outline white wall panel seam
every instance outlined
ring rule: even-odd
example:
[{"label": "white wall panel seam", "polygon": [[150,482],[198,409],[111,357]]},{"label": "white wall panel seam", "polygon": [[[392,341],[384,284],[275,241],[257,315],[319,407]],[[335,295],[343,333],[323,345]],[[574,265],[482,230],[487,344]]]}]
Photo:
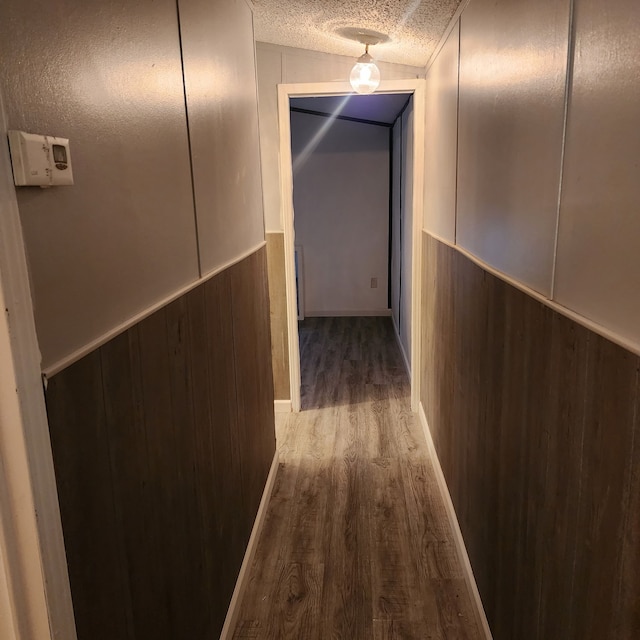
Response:
[{"label": "white wall panel seam", "polygon": [[563,127],[560,168],[560,174],[558,188],[557,211],[553,256],[551,284],[549,297],[552,301],[555,297],[556,272],[558,249],[562,196],[562,192],[564,172],[568,117],[570,100],[573,78],[573,67],[575,52],[575,31],[574,22],[575,0],[570,0],[569,15],[566,78],[565,87]]},{"label": "white wall panel seam", "polygon": [[434,64],[451,33],[454,29],[457,21],[459,22],[464,12],[470,1],[471,0],[462,0],[456,11],[453,15],[448,25],[433,52],[425,67],[425,78],[433,64]]},{"label": "white wall panel seam", "polygon": [[199,231],[195,185],[193,159],[192,142],[192,138],[189,120],[189,113],[185,69],[185,65],[183,45],[182,28],[180,18],[180,1],[176,0],[176,15],[177,19],[181,69],[182,75],[182,85],[184,101],[184,110],[188,149],[193,211],[195,240],[198,272],[198,277],[202,278],[202,263],[200,245]]},{"label": "white wall panel seam", "polygon": [[245,0],[251,10],[251,28],[253,40],[254,74],[256,89],[256,100],[255,105],[257,121],[258,141],[258,149],[259,165],[258,178],[260,182],[260,188],[262,207],[262,221],[263,237],[266,237],[266,225],[262,165],[262,148],[263,144],[261,134],[260,136],[261,126],[260,109],[259,105],[260,93],[258,85],[257,50],[255,36],[255,17],[254,13],[255,9],[253,3],[249,0]]},{"label": "white wall panel seam", "polygon": [[461,26],[462,16],[461,14],[457,24],[458,32],[458,45],[457,68],[456,115],[456,138],[455,143],[456,147],[455,154],[455,184],[453,221],[454,225],[453,234],[454,244],[457,244],[457,229],[458,207],[458,188],[459,166],[459,126],[460,104],[460,76],[461,54]]}]

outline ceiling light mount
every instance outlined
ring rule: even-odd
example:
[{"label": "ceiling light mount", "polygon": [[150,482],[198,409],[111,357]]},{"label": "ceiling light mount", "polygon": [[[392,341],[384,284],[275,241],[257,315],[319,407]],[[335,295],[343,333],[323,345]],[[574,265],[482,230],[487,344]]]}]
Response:
[{"label": "ceiling light mount", "polygon": [[390,37],[383,33],[372,30],[362,28],[350,27],[344,27],[335,31],[336,34],[344,38],[366,45],[372,46],[385,43],[390,41]]}]

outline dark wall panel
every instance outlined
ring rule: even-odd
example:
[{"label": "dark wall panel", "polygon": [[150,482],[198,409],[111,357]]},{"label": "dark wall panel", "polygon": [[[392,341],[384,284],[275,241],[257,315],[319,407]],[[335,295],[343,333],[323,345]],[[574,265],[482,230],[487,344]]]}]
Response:
[{"label": "dark wall panel", "polygon": [[[74,603],[78,638],[131,638],[128,620],[130,616],[130,604],[120,523],[121,519],[114,497],[116,489],[112,481],[107,424],[99,352],[94,352],[83,359],[49,386],[49,390],[60,397],[75,397],[76,401],[60,403],[56,410],[56,418],[60,425],[73,425],[73,446],[69,446],[69,435],[64,428],[51,430],[52,446],[56,454],[56,477],[65,537],[74,541],[74,545],[67,545],[66,552],[73,589],[80,593],[94,593],[91,598],[83,598]],[[100,589],[95,591],[96,576],[100,576]],[[119,602],[117,609],[112,607],[113,602]],[[108,531],[116,535],[103,535]],[[91,522],[91,531],[86,527]]]},{"label": "dark wall panel", "polygon": [[423,383],[421,398],[449,487],[494,638],[528,640],[603,638],[620,640],[640,637],[640,534],[638,416],[640,358],[583,327],[478,267],[461,253],[424,234],[423,346]]},{"label": "dark wall panel", "polygon": [[260,250],[137,324],[49,381],[47,402],[56,473],[79,640],[213,638],[219,635],[254,521],[275,448],[265,249]]},{"label": "dark wall panel", "polygon": [[[268,296],[266,250],[259,255],[254,254],[229,270],[231,290],[233,325],[233,343],[236,356],[240,361],[252,366],[236,367],[236,383],[238,414],[238,437],[243,456],[241,461],[243,497],[251,514],[257,511],[264,487],[264,479],[268,473],[271,459],[266,459],[262,453],[265,449],[273,451],[275,446],[273,424],[273,380],[272,376],[269,315],[263,311],[269,308]],[[264,411],[266,406],[271,406],[270,412]]]}]

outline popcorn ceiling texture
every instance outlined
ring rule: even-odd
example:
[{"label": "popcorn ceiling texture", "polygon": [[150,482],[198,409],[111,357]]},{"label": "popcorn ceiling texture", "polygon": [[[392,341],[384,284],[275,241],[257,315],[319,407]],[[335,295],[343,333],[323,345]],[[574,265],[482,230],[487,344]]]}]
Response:
[{"label": "popcorn ceiling texture", "polygon": [[459,0],[255,0],[255,30],[256,40],[269,43],[355,57],[363,54],[364,46],[340,36],[335,31],[346,27],[365,28],[390,35],[390,42],[371,47],[370,52],[376,60],[415,66],[425,66],[459,5]]}]

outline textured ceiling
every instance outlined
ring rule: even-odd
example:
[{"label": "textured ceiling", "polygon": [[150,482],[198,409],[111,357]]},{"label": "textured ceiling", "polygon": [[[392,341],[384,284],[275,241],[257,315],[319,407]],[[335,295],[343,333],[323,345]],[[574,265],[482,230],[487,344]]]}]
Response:
[{"label": "textured ceiling", "polygon": [[459,5],[461,0],[362,0],[358,2],[346,0],[254,0],[256,40],[276,44],[356,57],[363,53],[363,46],[338,35],[339,30],[350,27],[372,30],[389,35],[389,42],[372,47],[370,52],[376,60],[416,66],[425,66]]}]

